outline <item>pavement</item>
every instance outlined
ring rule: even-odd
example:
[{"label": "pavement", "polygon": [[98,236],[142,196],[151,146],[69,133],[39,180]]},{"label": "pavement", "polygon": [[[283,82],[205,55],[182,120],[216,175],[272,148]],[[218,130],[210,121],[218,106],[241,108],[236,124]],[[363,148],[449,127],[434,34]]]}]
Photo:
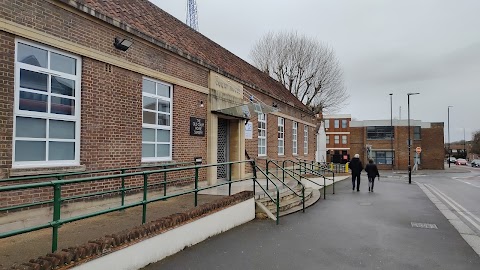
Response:
[{"label": "pavement", "polygon": [[[336,193],[308,208],[305,213],[296,213],[281,218],[278,227],[271,220],[255,220],[207,240],[154,264],[147,266],[144,270],[164,269],[348,269],[480,269],[480,258],[467,243],[416,183],[408,184],[405,177],[385,171],[380,173],[383,177],[376,184],[374,193],[368,193],[366,177],[362,175],[361,192],[352,191],[350,181],[343,181],[335,184]],[[414,179],[421,176],[417,174]]]}]

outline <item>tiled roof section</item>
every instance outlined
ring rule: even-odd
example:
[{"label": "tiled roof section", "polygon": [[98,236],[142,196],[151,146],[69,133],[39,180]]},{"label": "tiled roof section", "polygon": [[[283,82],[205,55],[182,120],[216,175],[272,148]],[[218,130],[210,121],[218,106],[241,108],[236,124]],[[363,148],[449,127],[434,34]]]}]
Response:
[{"label": "tiled roof section", "polygon": [[76,0],[76,1],[108,16],[125,23],[134,28],[144,33],[179,49],[247,83],[254,85],[286,103],[293,104],[297,107],[307,111],[308,109],[280,83],[232,53],[198,32],[192,29],[185,24],[147,0]]}]

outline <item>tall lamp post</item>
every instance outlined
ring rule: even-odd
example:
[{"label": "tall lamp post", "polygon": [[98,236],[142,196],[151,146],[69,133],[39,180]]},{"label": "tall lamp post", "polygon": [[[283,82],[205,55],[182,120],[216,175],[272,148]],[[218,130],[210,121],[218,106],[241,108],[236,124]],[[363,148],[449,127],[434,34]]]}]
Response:
[{"label": "tall lamp post", "polygon": [[447,116],[448,130],[447,128],[448,134],[448,162],[449,168],[451,167],[451,163],[450,158],[451,158],[450,153],[451,153],[450,144],[450,129],[449,112],[451,107],[454,107],[452,106],[448,106],[447,111]]},{"label": "tall lamp post", "polygon": [[392,99],[393,93],[388,94],[390,95],[391,114],[390,124],[391,129],[391,133],[390,137],[391,141],[391,148],[392,160],[391,158],[392,166],[392,172],[394,169],[394,159],[393,142],[393,138],[394,134],[393,129],[393,112]]},{"label": "tall lamp post", "polygon": [[407,97],[408,115],[408,170],[409,180],[409,184],[411,184],[411,144],[410,119],[410,102],[409,102],[411,94],[412,95],[416,95],[421,93],[407,93]]}]

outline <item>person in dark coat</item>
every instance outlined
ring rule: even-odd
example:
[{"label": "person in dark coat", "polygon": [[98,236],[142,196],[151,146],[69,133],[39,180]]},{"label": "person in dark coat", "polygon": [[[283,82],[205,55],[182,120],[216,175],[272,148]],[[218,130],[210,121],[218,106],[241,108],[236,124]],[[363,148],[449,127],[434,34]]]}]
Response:
[{"label": "person in dark coat", "polygon": [[369,192],[373,192],[374,185],[374,181],[376,176],[380,177],[377,166],[376,165],[372,159],[370,159],[369,162],[370,163],[366,165],[365,170],[367,173],[369,184]]},{"label": "person in dark coat", "polygon": [[363,169],[363,165],[359,158],[359,154],[355,154],[354,157],[355,158],[352,158],[349,164],[349,167],[352,173],[352,186],[353,186],[352,190],[355,190],[355,187],[357,187],[357,192],[359,191],[360,185],[360,178],[361,172]]}]

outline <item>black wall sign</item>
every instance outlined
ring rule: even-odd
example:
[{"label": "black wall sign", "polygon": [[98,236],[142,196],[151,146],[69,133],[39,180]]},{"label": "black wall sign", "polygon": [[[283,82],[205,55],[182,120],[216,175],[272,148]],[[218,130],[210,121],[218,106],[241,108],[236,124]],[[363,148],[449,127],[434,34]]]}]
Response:
[{"label": "black wall sign", "polygon": [[198,118],[194,117],[190,117],[190,135],[193,136],[204,136],[205,134],[205,119]]}]

